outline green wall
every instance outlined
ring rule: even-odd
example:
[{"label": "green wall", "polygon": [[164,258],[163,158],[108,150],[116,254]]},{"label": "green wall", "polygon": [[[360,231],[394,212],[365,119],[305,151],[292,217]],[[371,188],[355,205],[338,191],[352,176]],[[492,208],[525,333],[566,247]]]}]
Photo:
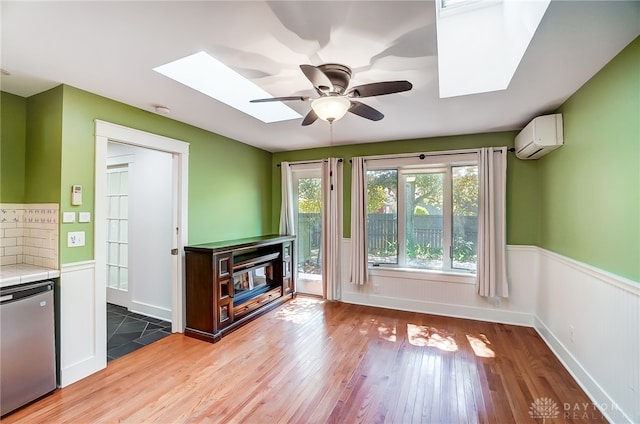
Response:
[{"label": "green wall", "polygon": [[[2,196],[2,202],[25,203],[49,202],[60,203],[60,211],[89,211],[94,216],[94,189],[95,119],[101,120],[189,142],[188,240],[190,244],[268,234],[271,228],[271,153],[201,129],[68,86],[59,86],[51,90],[25,99],[3,93],[1,116],[3,125],[2,160],[3,192],[6,183],[9,190]],[[60,224],[60,263],[64,264],[93,259],[93,223]],[[86,231],[85,247],[67,248],[65,241],[69,231]],[[75,184],[83,185],[83,206],[71,206],[71,187]],[[13,168],[4,166],[5,162],[17,164]],[[4,127],[9,120],[13,125]]]},{"label": "green wall", "polygon": [[0,96],[0,113],[2,117],[0,124],[0,203],[23,203],[24,197],[25,171],[26,131],[27,102],[25,98],[2,92]]},{"label": "green wall", "polygon": [[60,157],[62,114],[62,88],[58,87],[31,97],[27,99],[4,92],[1,93],[2,105],[1,113],[2,137],[1,148],[2,156],[0,176],[2,181],[0,196],[0,201],[4,203],[58,203],[60,196]]},{"label": "green wall", "polygon": [[[273,229],[277,232],[279,222],[281,194],[280,188],[281,180],[280,168],[276,165],[282,161],[296,161],[313,160],[331,157],[340,157],[344,159],[344,183],[343,198],[344,210],[343,221],[344,237],[350,237],[351,166],[348,160],[354,156],[360,156],[437,151],[496,146],[505,146],[512,147],[516,132],[493,133],[383,142],[342,146],[277,153],[273,155],[272,176],[273,186]],[[507,167],[507,243],[512,244],[538,244],[540,225],[537,212],[539,200],[537,167],[535,161],[518,161],[513,154],[509,153]]]},{"label": "green wall", "polygon": [[60,199],[61,147],[62,125],[62,99],[63,91],[61,86],[33,96],[27,99],[27,119],[25,169],[25,186],[24,203],[59,203]]},{"label": "green wall", "polygon": [[[172,138],[190,143],[189,158],[188,229],[188,240],[189,244],[253,236],[269,233],[271,220],[270,174],[271,154],[267,152],[222,136],[68,86],[64,86],[62,169],[62,188],[61,211],[79,210],[70,204],[70,192],[72,184],[83,184],[85,204],[81,209],[93,212],[93,198],[95,126],[94,120],[98,119]],[[63,224],[60,238],[66,237],[67,231],[87,231],[86,248],[61,248],[61,263],[69,263],[93,258],[93,224]]]},{"label": "green wall", "polygon": [[640,38],[638,38],[562,105],[558,112],[563,113],[565,145],[556,151],[538,160],[539,164],[541,196],[541,223],[540,246],[544,248],[633,280],[640,281]]}]

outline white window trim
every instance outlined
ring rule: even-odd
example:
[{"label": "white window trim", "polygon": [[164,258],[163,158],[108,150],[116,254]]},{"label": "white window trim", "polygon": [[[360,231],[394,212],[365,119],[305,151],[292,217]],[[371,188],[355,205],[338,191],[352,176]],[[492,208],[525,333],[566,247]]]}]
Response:
[{"label": "white window trim", "polygon": [[372,266],[370,265],[368,269],[369,276],[378,277],[383,277],[403,279],[407,279],[463,284],[476,284],[476,275],[468,273],[457,273],[453,271],[442,271],[426,269],[406,268],[402,268],[387,266]]}]

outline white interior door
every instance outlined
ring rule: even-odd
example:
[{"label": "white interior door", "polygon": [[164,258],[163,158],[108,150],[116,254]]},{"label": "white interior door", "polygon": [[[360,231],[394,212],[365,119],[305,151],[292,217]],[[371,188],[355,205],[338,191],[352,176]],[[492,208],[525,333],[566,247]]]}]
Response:
[{"label": "white interior door", "polygon": [[321,164],[317,164],[299,165],[292,167],[292,171],[294,206],[294,219],[295,233],[297,237],[296,250],[297,260],[296,279],[296,290],[300,293],[323,296],[322,281],[322,258],[321,251],[322,217],[321,211],[322,201],[321,178]]}]

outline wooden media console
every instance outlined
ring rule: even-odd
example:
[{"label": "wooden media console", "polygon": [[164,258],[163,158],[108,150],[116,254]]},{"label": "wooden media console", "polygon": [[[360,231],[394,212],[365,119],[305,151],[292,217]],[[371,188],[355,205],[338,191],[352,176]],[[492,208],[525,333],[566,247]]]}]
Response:
[{"label": "wooden media console", "polygon": [[267,235],[250,238],[202,244],[185,247],[186,263],[186,335],[210,342],[217,342],[223,336],[278,305],[292,298],[295,294],[295,284],[293,276],[293,250],[294,236]]}]

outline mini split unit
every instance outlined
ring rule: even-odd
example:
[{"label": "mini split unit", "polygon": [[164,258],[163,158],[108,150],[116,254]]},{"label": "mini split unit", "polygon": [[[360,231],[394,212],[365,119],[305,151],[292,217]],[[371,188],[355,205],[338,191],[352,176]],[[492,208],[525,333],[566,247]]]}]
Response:
[{"label": "mini split unit", "polygon": [[558,148],[563,145],[563,123],[561,114],[552,114],[550,115],[540,116],[532,120],[515,138],[515,153],[518,158],[526,160],[533,159],[537,159]]}]

